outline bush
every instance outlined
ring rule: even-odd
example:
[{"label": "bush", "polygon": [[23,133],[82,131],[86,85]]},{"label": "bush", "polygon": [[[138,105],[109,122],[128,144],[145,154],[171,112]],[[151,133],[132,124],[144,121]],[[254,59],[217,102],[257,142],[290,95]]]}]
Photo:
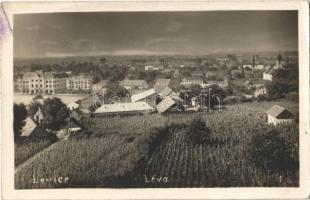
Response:
[{"label": "bush", "polygon": [[279,134],[276,130],[272,129],[268,131],[261,134],[254,135],[251,140],[247,150],[249,161],[259,168],[265,170],[279,170],[287,169],[292,167],[294,162],[290,156],[289,148],[291,148]]},{"label": "bush", "polygon": [[291,101],[294,102],[298,102],[299,100],[299,94],[296,92],[288,92],[290,93],[286,94],[286,98]]},{"label": "bush", "polygon": [[190,140],[195,144],[200,144],[205,143],[210,141],[210,130],[206,125],[205,121],[200,117],[195,117],[190,124],[188,129],[187,131],[187,135],[188,135]]},{"label": "bush", "polygon": [[232,77],[236,79],[240,79],[244,77],[243,76],[241,72],[239,71],[233,71],[232,73]]},{"label": "bush", "polygon": [[258,102],[261,102],[266,100],[266,96],[263,94],[259,94],[256,98]]}]

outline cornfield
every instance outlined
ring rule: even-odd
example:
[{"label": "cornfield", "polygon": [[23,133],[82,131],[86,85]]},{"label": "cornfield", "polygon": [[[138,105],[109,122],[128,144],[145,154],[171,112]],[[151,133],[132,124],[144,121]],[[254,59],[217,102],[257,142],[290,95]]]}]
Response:
[{"label": "cornfield", "polygon": [[[77,136],[65,141],[60,141],[55,148],[45,152],[36,159],[15,174],[15,187],[19,189],[40,188],[77,187],[89,188],[100,187],[222,187],[298,186],[299,178],[299,169],[273,172],[260,170],[247,160],[245,154],[250,140],[253,135],[258,134],[270,128],[266,123],[266,117],[265,110],[276,102],[268,103],[250,103],[230,106],[221,112],[160,115],[156,114],[143,116],[96,118],[88,119],[84,122],[88,127],[91,133]],[[186,127],[197,114],[202,117],[211,131],[211,140],[210,144],[195,145],[189,142],[186,136]],[[280,130],[282,137],[291,144],[290,151],[293,158],[298,160],[298,126],[292,125],[272,127]],[[38,180],[61,176],[69,179],[67,183],[46,182],[42,183],[33,183],[34,178]],[[152,142],[157,138],[153,135],[156,127],[166,127],[163,138],[157,143]],[[284,105],[292,110],[297,110],[299,106],[289,104],[285,102],[277,102],[277,104]]]}]

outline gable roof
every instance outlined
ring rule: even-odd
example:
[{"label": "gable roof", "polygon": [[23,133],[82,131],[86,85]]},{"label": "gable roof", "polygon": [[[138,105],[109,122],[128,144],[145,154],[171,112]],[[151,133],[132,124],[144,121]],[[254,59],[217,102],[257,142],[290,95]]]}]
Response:
[{"label": "gable roof", "polygon": [[132,102],[136,102],[147,97],[152,95],[155,94],[155,90],[153,89],[149,89],[149,90],[139,93],[132,95],[131,98]]},{"label": "gable roof", "polygon": [[146,87],[144,88],[148,87],[148,85],[146,81],[144,80],[132,80],[126,79],[122,81],[119,83],[121,86],[128,86],[135,87],[135,86],[142,87]]},{"label": "gable roof", "polygon": [[182,82],[187,81],[202,81],[204,80],[200,77],[194,77],[190,76],[192,77],[186,77],[182,79]]},{"label": "gable roof", "polygon": [[170,98],[171,97],[167,97],[157,105],[156,108],[160,114],[161,113],[166,112],[169,108],[175,104],[175,101]]},{"label": "gable roof", "polygon": [[110,104],[105,104],[100,107],[94,112],[95,114],[106,113],[123,112],[136,111],[140,111],[153,110],[153,107],[152,107],[148,104],[145,102],[136,102],[132,103],[128,103]]},{"label": "gable roof", "polygon": [[165,87],[160,93],[159,95],[163,96],[164,97],[165,97],[171,94],[173,91],[171,88],[167,87]]},{"label": "gable roof", "polygon": [[35,129],[37,126],[37,125],[34,121],[34,120],[29,117],[28,116],[25,120],[25,124],[22,128],[21,132],[21,136],[24,136],[29,137]]},{"label": "gable roof", "polygon": [[73,110],[78,108],[79,106],[79,104],[75,102],[73,102],[67,105],[67,107],[68,109]]},{"label": "gable roof", "polygon": [[194,76],[204,76],[204,72],[202,71],[194,71],[190,73]]},{"label": "gable roof", "polygon": [[155,92],[158,94],[164,89],[169,86],[171,79],[157,79],[155,84],[154,87]]},{"label": "gable roof", "polygon": [[265,112],[268,112],[266,113],[276,118],[281,119],[291,119],[293,118],[293,114],[291,112],[284,108],[278,105],[275,105],[273,106]]}]

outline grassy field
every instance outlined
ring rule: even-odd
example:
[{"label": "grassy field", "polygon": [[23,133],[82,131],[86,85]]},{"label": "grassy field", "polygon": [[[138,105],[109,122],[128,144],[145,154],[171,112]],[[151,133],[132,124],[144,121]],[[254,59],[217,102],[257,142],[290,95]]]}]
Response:
[{"label": "grassy field", "polygon": [[55,142],[55,140],[47,139],[43,139],[41,140],[27,140],[17,143],[15,143],[15,166],[17,166],[28,159],[35,154],[39,152],[50,145]]},{"label": "grassy field", "polygon": [[[59,142],[51,151],[44,153],[30,164],[15,174],[15,185],[16,189],[39,188],[75,187],[208,187],[269,186],[298,186],[298,169],[272,172],[259,170],[253,164],[248,162],[245,156],[249,142],[252,136],[263,132],[270,128],[266,123],[266,116],[265,111],[275,103],[286,107],[294,113],[298,112],[298,106],[288,102],[269,102],[257,103],[253,102],[237,105],[231,105],[221,112],[186,114],[172,114],[163,116],[158,114],[143,116],[120,117],[93,119],[83,122],[88,125],[89,131],[75,136],[68,140]],[[196,115],[200,115],[205,121],[211,132],[212,145],[208,144],[194,145],[187,140],[186,133],[186,127]],[[298,160],[298,127],[293,125],[282,127],[273,127],[281,130],[281,136],[291,144],[290,152],[293,158]],[[65,184],[52,182],[34,183],[32,179],[51,178],[65,176],[70,180]]]}]

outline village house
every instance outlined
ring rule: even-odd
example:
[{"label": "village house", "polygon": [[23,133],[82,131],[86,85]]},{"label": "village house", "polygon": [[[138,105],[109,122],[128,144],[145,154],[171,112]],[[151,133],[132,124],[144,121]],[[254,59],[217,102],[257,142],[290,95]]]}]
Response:
[{"label": "village house", "polygon": [[128,90],[138,89],[142,90],[140,89],[145,89],[149,88],[149,86],[145,80],[132,80],[126,79],[122,81],[118,84],[121,86],[127,89]]},{"label": "village house", "polygon": [[274,105],[268,110],[267,110],[268,124],[276,125],[282,123],[292,123],[294,120],[294,115],[289,111],[285,108],[282,107],[278,105]]},{"label": "village house", "polygon": [[158,94],[164,89],[167,87],[169,87],[171,80],[172,79],[163,79],[159,78],[161,79],[157,79],[154,86],[154,91],[155,89],[156,94]]},{"label": "village house", "polygon": [[265,71],[263,73],[263,80],[272,81],[273,77],[273,73],[275,69],[271,66],[267,67]]},{"label": "village house", "polygon": [[67,108],[71,111],[72,111],[78,108],[79,108],[79,104],[75,102],[73,102],[69,104],[68,103]]},{"label": "village house", "polygon": [[169,97],[175,101],[183,101],[182,97],[181,99],[180,97],[180,93],[178,93],[174,91],[169,87],[166,87],[166,88],[162,90],[159,94],[159,95],[162,99],[166,97]]},{"label": "village house", "polygon": [[21,136],[29,137],[32,133],[37,127],[37,125],[31,117],[27,117],[24,122],[26,124],[22,127],[21,132]]},{"label": "village house", "polygon": [[186,77],[182,79],[181,85],[186,86],[199,85],[203,84],[203,79],[200,77]]},{"label": "village house", "polygon": [[173,94],[173,90],[169,87],[164,88],[159,94],[162,98],[163,97],[169,96],[172,92]]},{"label": "village house", "polygon": [[215,80],[219,78],[220,78],[220,76],[218,72],[216,71],[207,71],[209,72],[205,72],[205,75],[206,79],[211,80]]},{"label": "village house", "polygon": [[229,87],[229,83],[227,79],[226,79],[222,81],[210,80],[208,80],[206,84],[201,84],[201,87],[205,88],[210,86],[215,85],[219,86],[221,88],[225,88]]},{"label": "village house", "polygon": [[265,84],[255,84],[254,87],[255,87],[254,96],[255,98],[259,96],[260,95],[265,95],[267,94],[267,90],[265,86],[263,85]]},{"label": "village house", "polygon": [[250,89],[254,86],[253,85],[252,81],[248,80],[246,80],[243,85],[244,85],[244,87],[248,88],[246,89]]},{"label": "village house", "polygon": [[[255,64],[254,67],[255,72],[257,70],[264,70],[265,66],[264,64]],[[244,64],[242,65],[244,69],[249,69],[253,70],[253,64]]]},{"label": "village house", "polygon": [[139,102],[145,102],[152,106],[155,106],[155,90],[153,89],[149,89],[149,90],[139,93],[132,95],[131,98],[132,103]]},{"label": "village house", "polygon": [[145,102],[137,101],[139,102],[129,103],[125,103],[109,104],[105,104],[100,107],[94,112],[94,116],[98,117],[98,116],[117,115],[125,115],[142,114],[146,114],[150,113],[154,111],[154,108]]},{"label": "village house", "polygon": [[178,69],[175,69],[173,75],[174,78],[179,78],[180,77],[180,73]]},{"label": "village house", "polygon": [[156,71],[161,70],[164,68],[161,66],[157,67],[150,65],[148,65],[144,67],[145,71]]},{"label": "village house", "polygon": [[279,69],[283,69],[284,62],[282,61],[282,57],[279,55],[276,61],[275,65],[271,65],[267,66],[265,71],[263,73],[263,80],[265,80],[272,81],[273,77],[273,74],[275,70]]},{"label": "village house", "polygon": [[94,84],[92,84],[92,93],[95,94],[104,92],[101,90],[107,85],[108,81],[109,80],[100,80],[98,83]]},{"label": "village house", "polygon": [[204,72],[202,71],[193,71],[191,74],[191,76],[196,77],[204,77]]},{"label": "village house", "polygon": [[44,129],[35,122],[31,117],[27,117],[25,120],[25,125],[22,127],[21,132],[21,136],[23,137],[32,138],[36,138],[36,139],[40,138],[44,138],[49,137],[56,140],[56,139],[55,135],[47,133]]},{"label": "village house", "polygon": [[174,105],[175,105],[176,102],[171,98],[169,97],[164,98],[157,106],[156,104],[156,107],[157,111],[162,114],[163,113],[167,111]]}]

